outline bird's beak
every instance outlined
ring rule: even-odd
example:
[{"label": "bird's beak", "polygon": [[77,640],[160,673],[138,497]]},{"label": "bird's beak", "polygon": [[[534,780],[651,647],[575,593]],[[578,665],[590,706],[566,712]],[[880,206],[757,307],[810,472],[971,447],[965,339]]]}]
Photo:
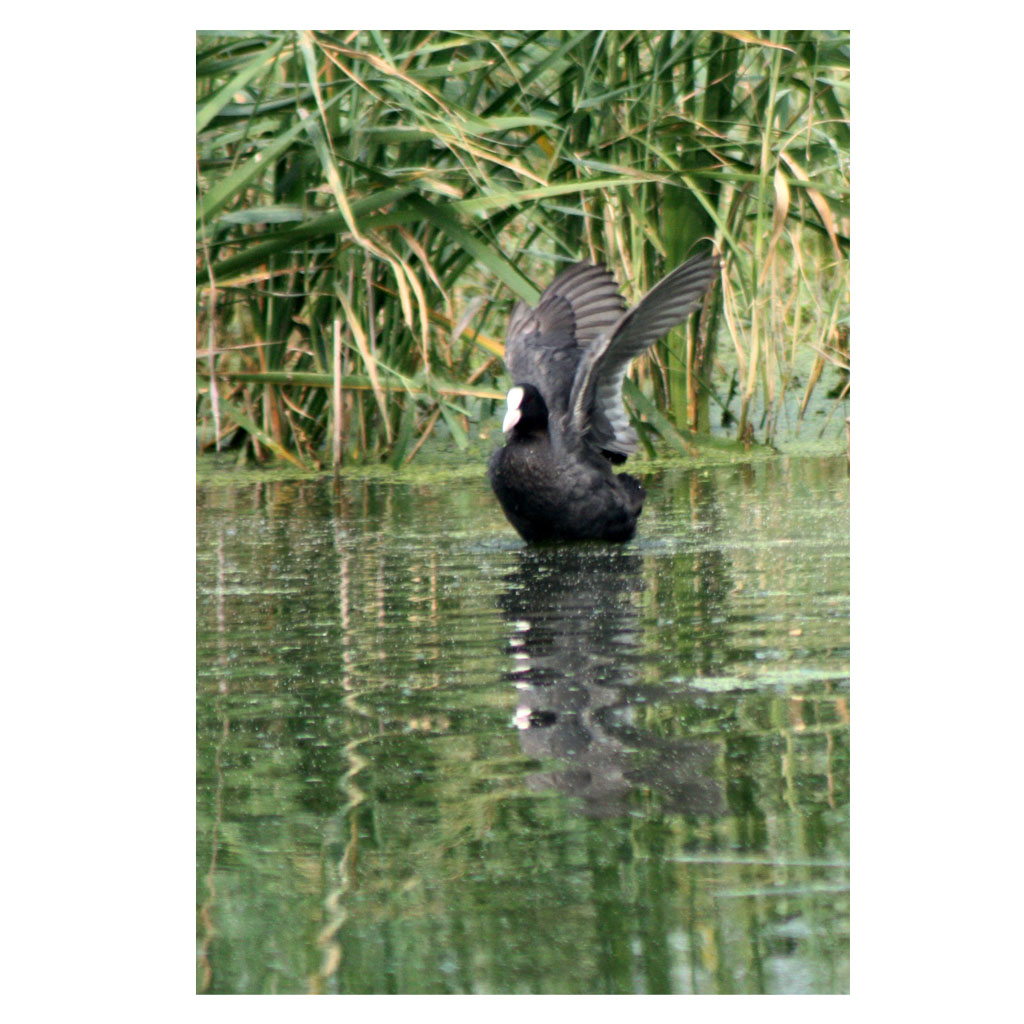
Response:
[{"label": "bird's beak", "polygon": [[512,430],[521,419],[521,411],[520,406],[524,396],[522,388],[518,387],[514,387],[507,393],[507,410],[503,420],[502,427],[503,433],[507,434]]},{"label": "bird's beak", "polygon": [[521,411],[517,408],[515,409],[508,409],[503,419],[502,426],[503,433],[507,434],[514,428],[521,418]]}]

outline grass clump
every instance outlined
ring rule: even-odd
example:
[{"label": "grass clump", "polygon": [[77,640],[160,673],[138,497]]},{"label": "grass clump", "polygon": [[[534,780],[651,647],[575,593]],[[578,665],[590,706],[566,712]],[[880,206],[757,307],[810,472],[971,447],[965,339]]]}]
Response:
[{"label": "grass clump", "polygon": [[626,393],[641,438],[682,450],[715,429],[749,444],[795,430],[812,405],[845,400],[848,368],[849,36],[843,32],[387,31],[202,32],[197,38],[197,423],[201,450],[237,448],[242,459],[275,457],[300,468],[370,463],[401,467],[433,440],[466,450],[488,430],[505,389],[501,341],[510,304],[517,297],[533,302],[556,271],[583,257],[612,266],[630,303],[700,245],[714,244],[725,257],[722,278],[702,312],[635,366]]}]

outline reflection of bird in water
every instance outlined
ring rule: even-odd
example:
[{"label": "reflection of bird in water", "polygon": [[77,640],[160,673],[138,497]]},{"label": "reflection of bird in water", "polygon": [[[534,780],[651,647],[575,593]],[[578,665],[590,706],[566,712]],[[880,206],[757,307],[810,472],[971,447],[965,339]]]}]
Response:
[{"label": "reflection of bird in water", "polygon": [[686,814],[721,814],[725,808],[722,785],[715,776],[720,744],[704,740],[666,739],[643,728],[637,705],[657,702],[659,690],[637,684],[635,663],[640,653],[636,607],[631,596],[643,590],[641,558],[618,548],[588,545],[524,549],[500,602],[511,629],[510,649],[514,664],[508,676],[518,690],[516,717],[523,751],[534,758],[556,757],[569,763],[567,769],[532,775],[531,784],[538,788],[555,787],[583,799],[586,814],[600,818],[627,812],[632,790],[649,787],[661,793],[666,810]]}]

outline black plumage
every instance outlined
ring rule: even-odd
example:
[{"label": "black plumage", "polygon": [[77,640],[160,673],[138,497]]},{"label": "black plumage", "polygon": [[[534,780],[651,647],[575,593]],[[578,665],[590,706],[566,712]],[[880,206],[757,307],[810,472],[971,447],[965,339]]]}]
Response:
[{"label": "black plumage", "polygon": [[534,309],[518,301],[510,318],[506,341],[506,366],[514,385],[509,391],[504,422],[505,444],[492,454],[487,475],[511,525],[528,541],[594,539],[625,542],[634,535],[646,492],[635,477],[611,469],[638,448],[638,441],[622,402],[622,382],[630,362],[697,308],[718,273],[718,257],[702,255],[690,259],[659,282],[634,309],[628,312],[612,275],[605,267],[582,262],[561,273],[544,292]]}]

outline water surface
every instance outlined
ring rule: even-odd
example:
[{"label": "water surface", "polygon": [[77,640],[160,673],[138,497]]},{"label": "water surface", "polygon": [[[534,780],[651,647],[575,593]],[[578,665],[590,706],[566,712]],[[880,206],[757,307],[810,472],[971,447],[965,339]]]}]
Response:
[{"label": "water surface", "polygon": [[649,495],[636,540],[625,546],[585,544],[527,548],[508,526],[482,477],[422,484],[346,481],[336,494],[330,481],[217,483],[198,489],[198,766],[197,989],[204,992],[465,993],[835,993],[848,991],[849,661],[849,489],[846,459],[785,457],[743,465],[663,470],[645,479]]}]

